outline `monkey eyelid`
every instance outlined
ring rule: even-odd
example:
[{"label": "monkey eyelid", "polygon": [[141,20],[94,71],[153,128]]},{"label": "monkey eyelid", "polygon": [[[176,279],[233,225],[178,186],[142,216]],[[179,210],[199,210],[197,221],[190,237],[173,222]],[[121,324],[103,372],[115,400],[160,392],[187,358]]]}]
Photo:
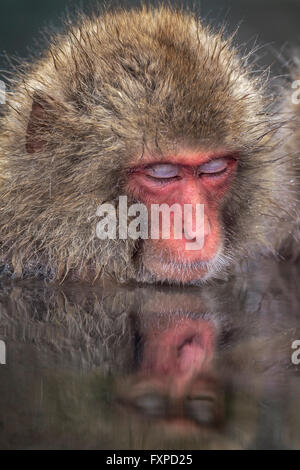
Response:
[{"label": "monkey eyelid", "polygon": [[148,177],[155,179],[163,179],[167,180],[179,177],[180,168],[179,165],[171,163],[155,163],[149,165],[132,169],[130,172],[136,172],[141,171]]},{"label": "monkey eyelid", "polygon": [[196,170],[198,174],[206,174],[211,175],[223,173],[228,167],[229,161],[230,163],[230,158],[228,157],[221,157],[223,158],[214,159],[197,167],[197,170]]},{"label": "monkey eyelid", "polygon": [[238,160],[238,154],[231,154],[227,155],[209,161],[202,165],[199,165],[197,169],[197,176],[200,177],[212,178],[216,178],[225,174],[237,164]]},{"label": "monkey eyelid", "polygon": [[149,179],[153,180],[155,182],[164,184],[173,182],[179,179],[183,176],[182,171],[186,171],[190,172],[192,170],[194,177],[204,176],[209,177],[216,177],[221,175],[226,172],[230,164],[237,160],[237,156],[228,155],[214,158],[200,165],[191,167],[190,165],[183,165],[170,162],[154,163],[148,164],[129,169],[129,173],[142,173]]},{"label": "monkey eyelid", "polygon": [[167,179],[177,177],[179,176],[179,166],[175,164],[169,163],[158,163],[160,164],[155,164],[145,167],[145,173],[154,178],[163,179]]}]

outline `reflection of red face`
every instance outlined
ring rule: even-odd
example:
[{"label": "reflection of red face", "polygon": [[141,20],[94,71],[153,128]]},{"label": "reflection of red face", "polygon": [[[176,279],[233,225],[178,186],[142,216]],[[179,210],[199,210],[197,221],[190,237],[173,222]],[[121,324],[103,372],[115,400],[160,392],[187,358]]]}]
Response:
[{"label": "reflection of red face", "polygon": [[[171,239],[144,240],[143,265],[159,279],[187,282],[202,278],[206,275],[208,263],[213,262],[222,250],[223,240],[220,213],[222,202],[230,187],[237,167],[237,155],[228,154],[224,149],[212,152],[188,152],[184,151],[179,155],[172,155],[160,161],[148,159],[144,156],[142,164],[132,166],[127,187],[127,192],[146,205],[150,214],[152,204],[166,204],[170,207],[174,204],[179,204],[184,215],[184,206],[188,204],[193,208],[187,222],[182,214],[182,226],[188,226],[193,227],[191,234],[196,242],[198,229],[195,225],[195,209],[197,204],[201,204],[204,208],[204,218],[200,236],[204,244],[198,249],[187,249],[187,243],[194,239],[186,238],[184,231],[181,239],[174,238],[174,218],[171,218]],[[174,271],[174,263],[179,266]],[[187,269],[188,265],[193,267]]]},{"label": "reflection of red face", "polygon": [[163,331],[153,328],[145,338],[141,362],[137,374],[126,388],[125,393],[125,401],[143,414],[159,419],[160,429],[168,432],[184,434],[197,431],[199,426],[209,427],[219,424],[223,414],[223,394],[218,393],[217,384],[211,373],[211,367],[216,334],[216,328],[213,322],[205,320],[196,320],[185,318],[179,320]]},{"label": "reflection of red face", "polygon": [[144,352],[140,372],[163,381],[167,381],[172,383],[173,391],[181,394],[189,382],[199,374],[205,372],[208,368],[211,361],[215,339],[215,327],[213,323],[208,321],[202,320],[185,319],[177,323],[173,326],[161,332],[156,330],[151,331],[144,344]]}]

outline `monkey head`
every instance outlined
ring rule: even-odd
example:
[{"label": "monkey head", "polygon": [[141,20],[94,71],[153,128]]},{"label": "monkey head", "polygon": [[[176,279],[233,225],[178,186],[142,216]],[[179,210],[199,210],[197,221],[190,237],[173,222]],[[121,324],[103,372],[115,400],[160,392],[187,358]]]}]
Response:
[{"label": "monkey head", "polygon": [[[292,210],[291,192],[286,191],[291,173],[282,153],[279,133],[280,121],[273,113],[264,78],[253,72],[248,57],[241,57],[230,39],[224,39],[222,32],[215,33],[193,14],[166,8],[143,7],[137,10],[107,12],[90,18],[80,17],[77,24],[68,25],[66,34],[54,36],[43,56],[18,71],[1,121],[0,144],[1,192],[0,217],[1,261],[16,277],[41,276],[60,281],[68,277],[90,281],[106,276],[125,282],[129,281],[198,284],[215,277],[223,278],[229,267],[258,251],[275,251],[287,230],[287,220]],[[159,227],[157,238],[125,237],[99,238],[96,232],[98,206],[109,203],[116,208],[116,221],[120,215],[119,197],[125,195],[129,204],[141,203],[150,213],[153,206],[177,207],[181,212],[176,220],[175,212],[170,211],[170,237],[164,238]],[[196,224],[198,206],[203,208],[201,227]],[[185,226],[178,238],[178,221]],[[186,249],[200,238],[201,244]],[[153,223],[148,221],[145,226],[151,231]],[[185,215],[184,206],[191,208]]]}]

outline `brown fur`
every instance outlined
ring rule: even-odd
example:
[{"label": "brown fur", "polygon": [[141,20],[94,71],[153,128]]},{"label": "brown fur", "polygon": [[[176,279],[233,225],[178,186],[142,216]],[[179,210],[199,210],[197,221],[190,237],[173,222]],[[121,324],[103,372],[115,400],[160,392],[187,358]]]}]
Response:
[{"label": "brown fur", "polygon": [[9,101],[9,105],[1,120],[0,141],[1,192],[0,217],[1,260],[15,277],[40,276],[59,281],[69,277],[90,281],[108,275],[122,282],[132,279],[151,282],[156,280],[143,267],[138,241],[101,241],[95,236],[97,206],[103,202],[115,202],[123,190],[129,160],[141,158],[145,151],[162,156],[169,150],[185,146],[210,149],[218,146],[241,153],[237,176],[223,209],[225,247],[213,274],[222,278],[229,265],[258,251],[275,251],[289,228],[288,221],[294,209],[289,184],[291,173],[280,142],[280,123],[270,110],[271,100],[265,96],[265,78],[252,73],[248,56],[242,59],[229,40],[225,40],[221,33],[214,33],[192,14],[163,7],[156,9],[144,7],[138,10],[109,12],[90,18],[80,17],[76,26],[69,26],[65,35],[54,37],[42,58],[18,72]]}]

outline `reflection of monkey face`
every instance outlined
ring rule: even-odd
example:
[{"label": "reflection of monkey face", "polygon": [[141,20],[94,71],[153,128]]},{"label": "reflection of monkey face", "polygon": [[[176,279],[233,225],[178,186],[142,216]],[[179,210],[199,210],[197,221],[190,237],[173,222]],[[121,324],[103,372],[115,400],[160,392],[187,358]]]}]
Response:
[{"label": "reflection of monkey face", "polygon": [[212,360],[216,336],[215,324],[207,320],[198,320],[186,318],[175,318],[167,328],[160,331],[154,328],[144,339],[140,354],[139,364],[135,375],[121,386],[120,398],[123,403],[131,406],[136,410],[147,416],[162,420],[165,425],[174,431],[187,432],[194,430],[199,426],[213,426],[218,424],[222,415],[222,396],[212,373]]}]

